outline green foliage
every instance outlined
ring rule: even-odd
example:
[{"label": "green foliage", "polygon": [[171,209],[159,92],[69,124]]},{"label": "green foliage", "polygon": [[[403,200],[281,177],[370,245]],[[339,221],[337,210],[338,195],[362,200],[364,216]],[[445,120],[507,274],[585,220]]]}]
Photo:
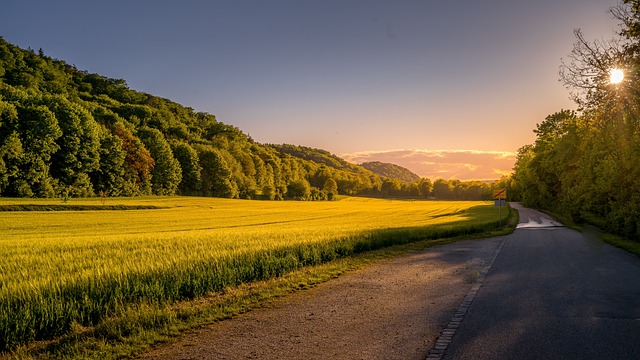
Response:
[{"label": "green foliage", "polygon": [[333,200],[338,193],[338,188],[337,184],[335,180],[331,178],[328,178],[325,182],[322,190],[327,194],[328,200]]},{"label": "green foliage", "polygon": [[367,162],[360,164],[364,168],[384,178],[388,178],[393,179],[407,183],[412,183],[420,181],[420,177],[406,168],[393,164],[388,163],[376,162]]},{"label": "green foliage", "polygon": [[152,190],[155,195],[174,195],[182,179],[182,172],[179,161],[174,158],[171,148],[160,131],[156,129],[148,128],[143,128],[139,130],[139,135],[141,139],[150,152],[151,157],[153,158],[155,163],[151,172],[152,180]]},{"label": "green foliage", "polygon": [[151,171],[156,163],[139,138],[133,135],[131,131],[118,123],[114,128],[114,135],[118,137],[122,144],[122,148],[125,153],[124,170],[124,186],[123,195],[132,196],[130,195],[149,194],[151,191]]},{"label": "green foliage", "polygon": [[114,196],[119,196],[123,194],[125,183],[125,161],[126,153],[123,147],[123,142],[120,137],[113,135],[110,131],[103,127],[100,132],[99,165],[97,169],[91,174],[91,178],[95,191],[99,194]]},{"label": "green foliage", "polygon": [[[589,44],[578,31],[576,44],[570,57],[572,62],[562,65],[561,79],[574,93],[582,111],[579,115],[571,111],[563,110],[547,117],[535,130],[537,137],[534,144],[525,146],[519,150],[512,180],[513,195],[527,205],[567,214],[575,221],[587,219],[602,219],[598,222],[608,230],[636,240],[640,240],[640,154],[640,113],[637,106],[640,100],[640,87],[637,83],[640,73],[640,1],[621,1],[612,12],[621,22],[620,32],[621,38],[610,42],[597,41]],[[617,85],[608,83],[608,71],[613,67],[624,68],[626,81]]]},{"label": "green foliage", "polygon": [[89,174],[97,169],[99,165],[99,149],[100,145],[99,134],[99,127],[89,112],[82,107],[69,101],[63,97],[58,95],[44,98],[44,102],[48,108],[54,112],[58,121],[62,134],[57,140],[58,150],[53,154],[51,166],[51,175],[59,181],[59,193],[64,191],[71,196],[84,197],[93,195],[93,189]]},{"label": "green foliage", "polygon": [[49,197],[54,196],[54,181],[49,172],[51,156],[58,150],[60,146],[55,142],[62,134],[55,116],[46,106],[31,104],[26,105],[18,104],[17,109],[17,121],[12,123],[4,124],[2,133],[9,133],[8,137],[2,140],[11,144],[11,152],[14,156],[19,154],[21,155],[17,162],[18,173],[8,178],[8,185],[2,193],[12,196],[20,196],[29,197],[34,196]]},{"label": "green foliage", "polygon": [[201,176],[202,167],[201,167],[198,155],[195,149],[187,143],[183,142],[178,142],[173,148],[173,152],[175,157],[179,163],[182,170],[182,179],[178,188],[181,195],[195,195],[200,193],[202,185]]},{"label": "green foliage", "polygon": [[433,185],[429,179],[427,178],[422,178],[418,181],[417,186],[418,196],[425,199],[430,197],[433,191]]},{"label": "green foliage", "polygon": [[233,198],[237,193],[237,189],[232,182],[231,171],[227,163],[221,154],[219,150],[209,146],[200,146],[196,148],[198,152],[198,157],[200,161],[200,166],[202,169],[201,174],[202,192],[204,196],[208,196],[228,198]]},{"label": "green foliage", "polygon": [[[166,99],[129,89],[125,81],[88,73],[44,54],[18,48],[0,38],[0,196],[76,197],[83,196],[129,196],[151,194],[176,194],[276,200],[291,198],[310,200],[332,199],[337,195],[353,195],[428,198],[431,191],[429,185],[406,169],[390,164],[382,164],[387,172],[381,175],[346,161],[324,150],[292,145],[259,145],[236,127],[219,122],[214,115],[195,111]],[[400,187],[393,183],[382,184],[385,178],[401,179]],[[325,188],[330,178],[335,184]]]},{"label": "green foliage", "polygon": [[388,178],[384,180],[381,186],[381,191],[384,197],[395,197],[401,195],[402,188],[402,184],[397,180]]},{"label": "green foliage", "polygon": [[287,197],[297,200],[308,200],[311,195],[311,187],[309,183],[304,179],[298,179],[290,182],[287,187],[287,194],[286,192]]}]

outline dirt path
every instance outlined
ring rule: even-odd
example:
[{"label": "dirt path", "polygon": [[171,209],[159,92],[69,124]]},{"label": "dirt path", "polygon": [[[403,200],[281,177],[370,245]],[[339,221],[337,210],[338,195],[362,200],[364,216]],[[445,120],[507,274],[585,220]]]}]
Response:
[{"label": "dirt path", "polygon": [[347,274],[311,289],[276,301],[267,308],[259,309],[234,318],[186,333],[174,342],[158,347],[141,357],[145,359],[425,359],[429,351],[482,269],[489,263],[502,238],[463,241],[441,246],[383,261],[355,272]]}]

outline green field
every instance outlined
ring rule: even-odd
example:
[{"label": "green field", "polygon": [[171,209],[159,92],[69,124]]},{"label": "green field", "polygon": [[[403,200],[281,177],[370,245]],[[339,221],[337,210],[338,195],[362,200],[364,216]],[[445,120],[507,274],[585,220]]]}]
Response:
[{"label": "green field", "polygon": [[335,259],[391,245],[479,232],[497,227],[497,209],[487,202],[394,201],[359,198],[347,198],[331,202],[277,202],[178,197],[71,200],[64,204],[59,200],[0,199],[0,207],[16,210],[15,205],[23,205],[20,209],[43,210],[25,205],[50,205],[52,211],[0,211],[0,352],[32,341],[64,335],[76,326],[95,326],[133,306],[173,304],[217,292],[249,282],[273,278],[306,266],[322,264]]}]

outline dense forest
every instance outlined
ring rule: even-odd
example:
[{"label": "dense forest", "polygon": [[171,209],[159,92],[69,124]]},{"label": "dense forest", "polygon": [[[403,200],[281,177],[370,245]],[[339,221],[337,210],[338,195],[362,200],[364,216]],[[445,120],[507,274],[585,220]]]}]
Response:
[{"label": "dense forest", "polygon": [[[410,183],[393,177],[381,176],[358,165],[352,164],[323,150],[291,145],[259,144],[235,127],[218,121],[214,115],[196,111],[166,99],[130,89],[124,80],[110,78],[80,70],[60,60],[49,57],[42,51],[24,50],[7,42],[0,36],[0,197],[61,197],[167,195],[173,194],[254,199],[280,199],[321,200],[332,199],[338,194],[376,196],[459,198],[487,198],[490,185],[484,184],[481,192],[477,188],[480,184],[471,185],[457,181],[417,179]],[[433,186],[442,183],[447,186]]]},{"label": "dense forest", "polygon": [[[537,136],[535,143],[519,148],[514,174],[508,183],[513,199],[522,201],[524,205],[551,210],[569,215],[576,221],[589,221],[625,236],[640,240],[640,111],[640,87],[637,83],[640,79],[640,0],[624,0],[610,11],[620,23],[619,31],[612,40],[587,41],[580,31],[576,30],[576,42],[572,51],[560,68],[560,79],[568,88],[580,111],[561,110],[547,117],[534,131]],[[624,71],[624,80],[618,84],[610,80],[610,75],[615,68]]]}]

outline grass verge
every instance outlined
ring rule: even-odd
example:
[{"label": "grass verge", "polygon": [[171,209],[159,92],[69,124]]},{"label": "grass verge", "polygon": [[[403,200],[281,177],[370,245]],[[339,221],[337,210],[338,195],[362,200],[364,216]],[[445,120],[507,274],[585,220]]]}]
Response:
[{"label": "grass verge", "polygon": [[595,233],[598,238],[611,245],[622,249],[635,255],[640,257],[640,242],[622,237],[618,235],[607,232],[603,230],[606,226],[604,219],[595,216],[588,213],[584,218],[585,221],[584,232]]},{"label": "grass verge", "polygon": [[608,233],[599,233],[602,240],[616,247],[620,248],[640,257],[640,242],[632,240],[621,237],[620,236]]},{"label": "grass verge", "polygon": [[575,223],[570,216],[556,213],[552,213],[547,211],[542,211],[552,216],[567,227],[584,233],[589,233],[596,238],[601,240],[611,245],[622,249],[635,255],[640,257],[640,242],[622,237],[618,235],[607,232],[603,230],[606,226],[604,220],[588,213],[583,216],[584,223]]}]

